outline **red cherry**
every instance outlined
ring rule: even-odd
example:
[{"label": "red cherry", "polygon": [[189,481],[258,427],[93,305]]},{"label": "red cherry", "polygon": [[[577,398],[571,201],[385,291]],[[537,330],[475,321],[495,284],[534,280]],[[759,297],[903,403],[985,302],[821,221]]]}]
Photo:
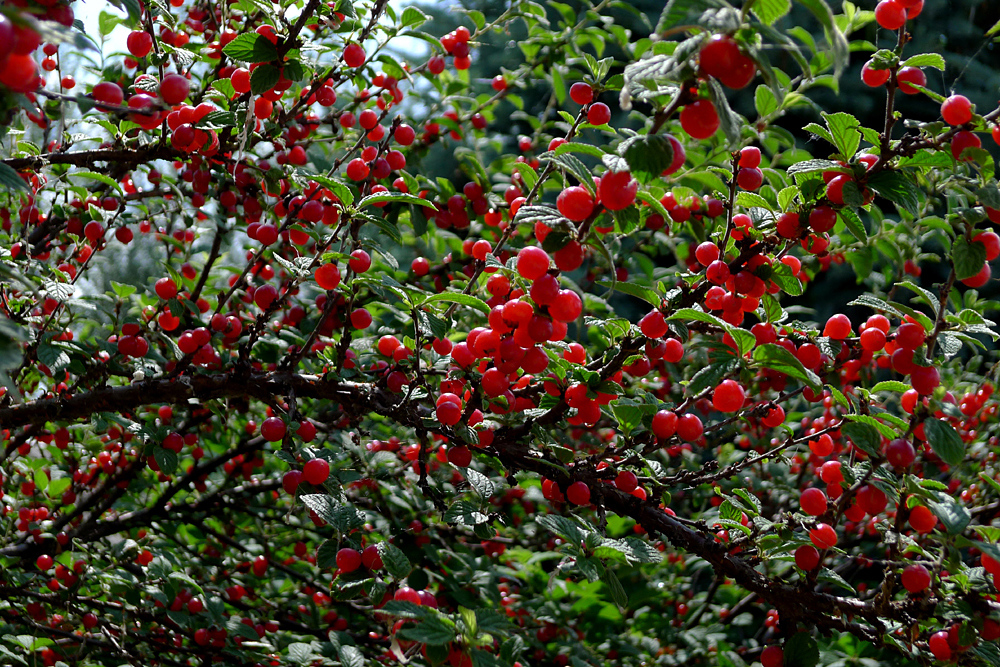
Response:
[{"label": "red cherry", "polygon": [[129,51],[135,58],[140,59],[149,54],[153,46],[153,40],[152,35],[144,31],[134,31],[129,34],[126,44]]},{"label": "red cherry", "polygon": [[284,438],[287,428],[285,422],[279,417],[270,417],[265,420],[261,426],[261,436],[269,442],[276,442],[280,441]]},{"label": "red cherry", "polygon": [[362,46],[356,43],[351,43],[345,48],[343,56],[344,63],[351,68],[357,68],[364,64],[366,57],[366,53]]},{"label": "red cherry", "polygon": [[328,478],[330,474],[330,463],[324,459],[317,458],[309,461],[303,466],[303,476],[306,482],[316,486],[323,484]]},{"label": "red cherry", "polygon": [[772,645],[764,648],[760,655],[760,659],[763,667],[782,667],[783,663],[783,650],[781,647]]},{"label": "red cherry", "polygon": [[802,545],[795,550],[794,557],[796,565],[803,570],[808,571],[812,571],[819,565],[820,559],[819,551],[813,545]]},{"label": "red cherry", "polygon": [[837,537],[836,532],[833,527],[825,523],[821,523],[809,531],[809,537],[815,547],[821,550],[828,549],[836,545],[837,541]]},{"label": "red cherry", "polygon": [[178,291],[176,283],[169,276],[158,279],[154,286],[154,290],[159,297],[164,300],[168,300],[172,299],[177,295]]},{"label": "red cherry", "polygon": [[979,288],[985,285],[991,279],[991,268],[988,262],[986,262],[978,273],[974,277],[963,279],[961,282],[968,287]]},{"label": "red cherry", "polygon": [[755,191],[760,188],[763,183],[763,172],[757,168],[739,168],[736,179],[739,187],[744,190],[751,191]]},{"label": "red cherry", "polygon": [[873,69],[871,60],[862,67],[861,77],[864,84],[870,87],[878,87],[886,84],[891,75],[890,69]]},{"label": "red cherry", "polygon": [[952,650],[949,644],[949,635],[948,631],[940,631],[931,635],[928,641],[928,648],[937,660],[942,661],[947,661],[951,659],[952,655]]},{"label": "red cherry", "polygon": [[738,45],[730,35],[713,35],[702,47],[699,53],[699,62],[702,72],[715,78],[720,79],[728,75],[732,70],[737,58],[741,56]]},{"label": "red cherry", "polygon": [[821,205],[813,208],[809,216],[809,225],[816,233],[821,234],[829,231],[835,226],[837,218],[837,214],[836,210],[829,206]]},{"label": "red cherry", "polygon": [[906,12],[904,7],[896,0],[883,0],[876,5],[875,12],[875,16],[876,20],[880,26],[888,30],[896,30],[902,27],[906,22]]},{"label": "red cherry", "polygon": [[560,213],[568,219],[575,222],[581,222],[587,219],[593,211],[594,207],[594,201],[589,191],[580,186],[572,186],[563,190],[557,198],[557,207]]},{"label": "red cherry", "polygon": [[812,516],[819,516],[826,512],[828,504],[826,495],[819,488],[811,487],[806,489],[801,493],[800,500],[800,506],[803,512]]},{"label": "red cherry", "polygon": [[693,442],[701,438],[704,432],[704,428],[700,419],[694,414],[688,413],[679,417],[677,424],[677,435],[686,441]]},{"label": "red cherry", "polygon": [[537,280],[547,273],[549,267],[550,259],[546,251],[539,247],[535,246],[526,246],[519,251],[516,265],[518,273],[521,277],[529,281]]},{"label": "red cherry", "polygon": [[43,554],[38,556],[36,560],[36,567],[40,570],[45,571],[49,570],[52,566],[54,562],[53,557],[47,554]]},{"label": "red cherry", "polygon": [[630,471],[620,471],[615,480],[615,486],[620,490],[626,493],[631,493],[638,485],[638,480],[636,475]]},{"label": "red cherry", "polygon": [[713,103],[707,99],[700,99],[684,107],[680,114],[680,121],[683,129],[694,139],[706,139],[715,134],[719,127],[720,121]]},{"label": "red cherry", "polygon": [[896,77],[899,88],[903,93],[910,95],[918,94],[920,91],[909,84],[915,84],[925,88],[927,82],[925,73],[920,69],[915,67],[903,67],[897,72]]},{"label": "red cherry", "polygon": [[952,95],[945,100],[941,106],[941,113],[944,120],[949,124],[955,126],[962,125],[971,121],[972,115],[971,103],[969,99],[962,95]]},{"label": "red cherry", "polygon": [[724,380],[715,388],[712,399],[713,405],[717,411],[729,413],[738,411],[744,404],[746,397],[745,391],[741,385],[733,380]]},{"label": "red cherry", "polygon": [[471,451],[468,447],[462,446],[448,448],[447,455],[448,462],[457,467],[467,467],[471,464],[472,456]]},{"label": "red cherry", "polygon": [[577,82],[572,84],[569,93],[571,99],[579,105],[586,105],[591,103],[593,99],[593,89],[590,85],[583,82]]},{"label": "red cherry", "polygon": [[349,573],[358,569],[362,564],[362,554],[353,548],[342,548],[337,552],[336,559],[336,563],[338,570],[343,573]]},{"label": "red cherry", "polygon": [[847,316],[843,314],[835,314],[828,319],[823,331],[823,335],[831,338],[835,340],[842,340],[851,336],[852,332],[851,322]]},{"label": "red cherry", "polygon": [[926,506],[918,505],[911,510],[909,517],[909,523],[911,527],[919,533],[928,533],[932,531],[938,522],[937,517]]},{"label": "red cherry", "polygon": [[588,485],[580,480],[572,484],[567,488],[566,497],[572,504],[579,505],[585,505],[589,503],[591,494]]},{"label": "red cherry", "polygon": [[901,576],[901,582],[908,592],[913,593],[918,593],[928,588],[931,583],[931,577],[930,573],[923,565],[917,564],[912,564],[903,569]]},{"label": "red cherry", "polygon": [[679,421],[677,414],[673,412],[664,410],[660,410],[654,416],[652,420],[652,431],[659,439],[668,439],[676,432]]},{"label": "red cherry", "polygon": [[587,118],[587,122],[592,125],[600,126],[608,123],[611,118],[611,112],[609,107],[605,103],[597,102],[592,104],[588,111]]},{"label": "red cherry", "polygon": [[364,566],[370,570],[380,570],[383,566],[383,562],[379,551],[376,545],[370,545],[364,549],[361,555],[362,563]]},{"label": "red cherry", "polygon": [[16,92],[29,92],[35,90],[38,86],[38,72],[35,60],[32,56],[14,53],[7,57],[5,62],[0,61],[0,83]]},{"label": "red cherry", "polygon": [[962,158],[961,156],[964,150],[971,148],[980,148],[982,144],[980,139],[975,133],[966,130],[962,130],[955,133],[952,138],[951,145],[951,151],[955,159],[959,160],[963,159],[972,161],[972,157]]},{"label": "red cherry", "polygon": [[911,384],[918,393],[923,396],[928,396],[940,385],[940,376],[937,368],[933,367],[916,366],[911,372]]},{"label": "red cherry", "polygon": [[598,194],[601,202],[607,209],[614,211],[622,210],[634,203],[638,187],[638,182],[632,178],[631,173],[627,171],[610,172],[601,177]]},{"label": "red cherry", "polygon": [[660,338],[669,330],[665,318],[661,312],[657,310],[652,310],[640,320],[639,327],[645,337],[653,339]]}]

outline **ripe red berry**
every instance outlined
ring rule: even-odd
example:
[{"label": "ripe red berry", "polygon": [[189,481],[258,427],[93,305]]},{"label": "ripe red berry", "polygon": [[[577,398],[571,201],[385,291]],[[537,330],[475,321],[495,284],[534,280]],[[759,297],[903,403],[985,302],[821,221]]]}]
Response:
[{"label": "ripe red berry", "polygon": [[738,170],[736,178],[737,184],[741,189],[749,191],[755,191],[760,188],[763,183],[763,173],[760,169],[751,167],[745,167]]},{"label": "ripe red berry", "polygon": [[913,593],[918,593],[928,588],[931,583],[931,577],[930,573],[923,565],[917,564],[912,564],[903,569],[901,576],[901,582],[908,592]]},{"label": "ripe red berry", "polygon": [[164,300],[168,300],[172,299],[177,295],[178,291],[176,283],[169,276],[158,279],[154,286],[154,290],[159,297]]},{"label": "ripe red berry", "polygon": [[715,134],[719,127],[720,123],[717,111],[713,103],[707,99],[700,99],[684,107],[680,114],[680,120],[683,130],[694,139],[706,139]]},{"label": "ripe red berry", "polygon": [[821,205],[813,208],[809,216],[809,225],[816,233],[821,234],[830,230],[835,226],[837,218],[837,214],[836,210],[829,206]]},{"label": "ripe red berry", "polygon": [[809,531],[809,536],[814,546],[818,549],[822,550],[830,548],[836,545],[837,541],[837,537],[836,532],[833,527],[828,524],[821,523]]},{"label": "ripe red berry", "polygon": [[45,571],[49,570],[52,566],[54,562],[53,557],[47,554],[43,554],[38,556],[36,560],[36,567],[40,570]]},{"label": "ripe red berry", "polygon": [[343,573],[349,573],[358,569],[362,564],[362,558],[361,553],[352,548],[341,548],[336,555],[336,564],[338,569]]},{"label": "ripe red berry", "polygon": [[971,157],[961,158],[963,151],[969,148],[980,148],[982,144],[980,139],[975,133],[965,130],[961,130],[952,137],[951,146],[951,151],[955,159],[973,160]]},{"label": "ripe red berry", "polygon": [[842,340],[851,336],[852,332],[851,322],[847,316],[843,314],[835,314],[828,319],[823,331],[823,335],[831,338],[835,340]]},{"label": "ripe red berry", "polygon": [[568,219],[575,222],[580,222],[586,220],[592,213],[595,205],[593,198],[588,190],[580,186],[572,186],[563,190],[557,198],[557,207],[560,213]]},{"label": "ripe red berry", "polygon": [[314,276],[318,286],[325,290],[330,290],[334,289],[340,284],[341,276],[337,265],[332,263],[322,265],[316,269]]},{"label": "ripe red berry", "polygon": [[819,516],[826,512],[828,504],[827,498],[823,491],[814,487],[806,488],[801,494],[800,499],[800,506],[803,512],[812,516]]},{"label": "ripe red berry", "polygon": [[149,54],[153,46],[153,38],[148,32],[142,31],[132,31],[129,35],[126,41],[126,45],[129,51],[135,58],[140,59]]},{"label": "ripe red berry", "polygon": [[262,437],[269,442],[277,442],[284,438],[287,428],[285,422],[279,417],[269,417],[262,423],[260,432]]},{"label": "ripe red berry", "polygon": [[755,168],[759,167],[761,160],[761,150],[757,147],[750,146],[741,149],[738,163],[738,167]]},{"label": "ripe red berry", "polygon": [[601,178],[598,193],[602,204],[609,210],[616,211],[625,209],[634,202],[638,188],[638,182],[633,179],[629,170],[619,172],[608,172]]},{"label": "ripe red berry", "polygon": [[572,84],[569,93],[572,100],[578,104],[582,105],[586,105],[591,103],[593,99],[593,89],[590,85],[583,82],[577,82]]},{"label": "ripe red berry", "polygon": [[763,667],[782,667],[783,663],[783,649],[778,646],[771,645],[764,648],[761,654],[760,659]]},{"label": "ripe red berry", "polygon": [[729,413],[738,411],[744,404],[746,397],[745,391],[741,385],[733,380],[724,380],[715,388],[712,399],[713,405],[717,411]]},{"label": "ripe red berry", "polygon": [[882,27],[888,30],[896,30],[902,27],[906,22],[906,12],[904,7],[896,0],[883,0],[876,5],[875,12],[875,17],[878,24]]},{"label": "ripe red berry", "polygon": [[916,456],[916,452],[912,444],[907,440],[901,438],[897,438],[888,443],[885,448],[885,456],[890,465],[898,469],[904,469],[909,467],[913,462]]},{"label": "ripe red berry", "polygon": [[630,471],[620,471],[615,480],[615,486],[620,490],[626,493],[631,493],[638,485],[638,480],[636,475]]},{"label": "ripe red berry", "polygon": [[731,72],[737,59],[741,55],[738,45],[731,36],[719,34],[711,37],[702,47],[699,53],[699,64],[703,73],[718,79],[725,77]]},{"label": "ripe red berry", "polygon": [[925,88],[927,81],[926,76],[922,70],[916,67],[903,67],[897,72],[896,77],[899,88],[904,94],[913,95],[917,94],[921,91],[909,84],[915,84]]},{"label": "ripe red berry", "polygon": [[361,45],[355,43],[351,43],[345,48],[343,56],[344,62],[348,67],[355,68],[359,67],[364,64],[366,57],[365,51]]},{"label": "ripe red berry", "polygon": [[316,486],[324,483],[328,478],[330,474],[330,465],[328,461],[324,459],[316,458],[307,462],[303,467],[303,476],[306,482]]},{"label": "ripe red berry", "polygon": [[652,431],[659,439],[666,439],[672,437],[676,431],[679,421],[677,414],[671,411],[663,410],[659,410],[654,416],[652,420]]},{"label": "ripe red berry", "polygon": [[947,661],[951,659],[952,655],[952,650],[949,644],[949,635],[948,631],[940,631],[931,635],[928,641],[928,648],[937,660],[942,661]]},{"label": "ripe red berry", "polygon": [[549,267],[550,259],[546,251],[539,247],[535,246],[526,246],[519,251],[516,265],[519,275],[523,278],[529,281],[537,280],[547,273]]},{"label": "ripe red berry", "polygon": [[918,393],[923,396],[928,396],[940,385],[940,376],[936,367],[915,366],[911,371],[911,384]]},{"label": "ripe red berry", "polygon": [[459,446],[455,447],[452,447],[447,450],[447,458],[449,462],[457,467],[467,467],[470,465],[472,458],[471,450],[467,447],[463,446]]},{"label": "ripe red berry", "polygon": [[606,104],[599,102],[594,102],[588,110],[587,121],[589,124],[598,126],[606,124],[611,120],[611,113],[610,109]]},{"label": "ripe red berry", "polygon": [[181,103],[187,98],[190,90],[190,84],[187,78],[179,74],[167,74],[163,79],[160,85],[160,96],[166,104],[172,106]]},{"label": "ripe red berry", "polygon": [[919,533],[928,533],[932,531],[936,525],[938,521],[937,517],[926,506],[918,505],[911,510],[909,517],[909,523],[911,527]]},{"label": "ripe red berry", "polygon": [[370,570],[378,570],[383,568],[383,562],[380,553],[376,545],[370,545],[364,549],[361,555],[363,565]]},{"label": "ripe red berry", "polygon": [[286,493],[290,495],[294,495],[303,480],[303,475],[301,471],[297,470],[292,470],[285,473],[282,478],[282,486]]},{"label": "ripe red berry", "polygon": [[577,505],[587,505],[590,501],[590,490],[587,484],[581,481],[577,481],[567,487],[566,496],[570,503]]},{"label": "ripe red berry", "polygon": [[639,327],[645,337],[653,339],[659,338],[666,334],[668,327],[664,315],[658,310],[653,309],[639,321]]},{"label": "ripe red berry", "polygon": [[803,570],[807,571],[811,571],[819,565],[820,559],[819,551],[813,545],[802,545],[795,550],[794,557],[796,565]]},{"label": "ripe red berry", "polygon": [[944,120],[949,124],[955,126],[962,125],[971,121],[972,115],[971,103],[969,99],[962,95],[952,95],[945,100],[941,106],[941,113]]},{"label": "ripe red berry", "polygon": [[704,428],[700,419],[695,414],[687,413],[679,417],[677,424],[677,435],[684,440],[689,442],[693,442],[701,438],[704,432]]}]

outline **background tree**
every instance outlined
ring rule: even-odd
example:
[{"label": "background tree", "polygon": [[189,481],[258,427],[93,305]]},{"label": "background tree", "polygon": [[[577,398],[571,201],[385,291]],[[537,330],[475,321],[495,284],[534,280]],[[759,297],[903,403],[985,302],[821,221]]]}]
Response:
[{"label": "background tree", "polygon": [[[673,0],[661,8],[621,2],[468,4],[444,13],[365,2],[122,2],[100,14],[98,35],[84,36],[69,4],[25,2],[0,7],[0,95],[4,153],[0,168],[0,433],[4,527],[0,541],[0,651],[4,665],[201,664],[637,665],[1000,664],[1000,547],[994,296],[990,265],[1000,254],[1000,198],[991,151],[1000,138],[993,98],[991,6],[884,0],[873,8],[789,0]],[[943,33],[945,48],[920,48]]]}]

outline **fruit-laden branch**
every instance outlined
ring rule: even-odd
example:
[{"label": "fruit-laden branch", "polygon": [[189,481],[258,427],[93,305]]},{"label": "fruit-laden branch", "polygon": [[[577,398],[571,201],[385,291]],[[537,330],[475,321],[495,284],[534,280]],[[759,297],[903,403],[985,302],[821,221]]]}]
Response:
[{"label": "fruit-laden branch", "polygon": [[[496,455],[511,473],[521,471],[535,472],[555,481],[563,490],[576,481],[586,482],[593,491],[595,503],[631,519],[675,546],[708,561],[719,576],[728,577],[779,610],[783,617],[827,630],[845,631],[879,645],[885,630],[879,611],[894,619],[931,613],[906,601],[893,602],[877,612],[873,603],[832,595],[780,582],[757,571],[752,563],[729,552],[730,547],[717,541],[712,530],[699,531],[668,514],[654,499],[643,501],[604,483],[594,465],[578,465],[570,469],[544,452],[530,446],[530,434],[523,427],[499,428],[489,452]],[[5,428],[41,425],[48,421],[81,419],[98,412],[126,412],[151,403],[176,403],[194,399],[203,402],[230,397],[249,397],[271,401],[276,395],[336,401],[354,419],[375,413],[406,427],[427,429],[422,417],[429,415],[429,407],[399,400],[399,396],[370,384],[328,381],[320,377],[286,373],[242,373],[234,371],[223,375],[142,381],[127,386],[102,389],[65,399],[44,399],[0,410],[0,423]],[[124,525],[134,526],[150,520],[165,505],[156,502],[155,506],[125,515],[79,532],[78,539],[95,539],[119,530]],[[207,510],[208,506],[202,500],[192,504],[172,507],[174,512]],[[462,439],[449,428],[428,429],[459,443]],[[563,413],[569,408],[564,404],[556,412]]]},{"label": "fruit-laden branch", "polygon": [[92,168],[99,163],[106,163],[118,165],[136,165],[159,159],[173,159],[186,155],[167,144],[151,144],[137,149],[114,149],[70,152],[56,152],[20,158],[11,158],[1,161],[16,170],[37,169],[53,164],[62,164]]}]

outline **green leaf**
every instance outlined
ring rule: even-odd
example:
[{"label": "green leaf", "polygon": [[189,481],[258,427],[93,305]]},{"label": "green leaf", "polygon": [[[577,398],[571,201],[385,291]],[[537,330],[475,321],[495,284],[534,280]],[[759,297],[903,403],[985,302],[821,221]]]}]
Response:
[{"label": "green leaf", "polygon": [[405,578],[412,571],[412,566],[409,560],[403,552],[396,546],[388,542],[382,542],[378,544],[378,549],[385,567],[389,574],[398,580]]},{"label": "green leaf", "polygon": [[419,305],[438,302],[448,302],[468,306],[484,314],[488,315],[490,311],[490,307],[480,299],[471,295],[455,292],[443,292],[429,297]]},{"label": "green leaf", "polygon": [[79,177],[98,181],[106,185],[115,189],[120,194],[124,193],[121,186],[117,181],[103,174],[87,171],[78,171],[68,174],[72,178]]},{"label": "green leaf", "polygon": [[819,662],[819,649],[815,640],[806,632],[798,632],[785,642],[783,649],[784,649],[783,667],[815,667]]},{"label": "green leaf", "polygon": [[336,540],[325,540],[319,547],[316,554],[316,565],[320,568],[336,568],[336,555],[339,550],[339,546]]},{"label": "green leaf", "polygon": [[401,26],[404,28],[417,28],[431,18],[417,8],[413,6],[408,6],[403,12],[400,21]]},{"label": "green leaf", "polygon": [[790,267],[783,263],[777,263],[772,266],[772,272],[770,279],[784,292],[792,296],[798,296],[802,294],[804,290],[803,284],[797,277],[793,275]]},{"label": "green leaf", "polygon": [[873,393],[881,391],[889,391],[902,393],[911,389],[911,386],[903,382],[890,380],[888,381],[883,381],[876,384],[870,391]]},{"label": "green leaf", "polygon": [[953,466],[961,463],[965,455],[965,446],[961,438],[952,426],[936,418],[929,418],[924,421],[924,427],[928,442],[937,456],[946,463]]},{"label": "green leaf", "polygon": [[655,307],[659,307],[663,299],[653,290],[631,282],[622,282],[596,281],[596,284],[606,288],[621,292],[640,299]]},{"label": "green leaf", "polygon": [[912,56],[903,62],[901,66],[914,67],[932,67],[941,71],[945,70],[946,64],[942,55],[935,53],[925,53]]},{"label": "green leaf", "polygon": [[838,213],[839,218],[844,222],[845,226],[852,235],[858,240],[863,242],[867,242],[868,238],[867,232],[859,216],[854,211],[849,208],[842,208]]},{"label": "green leaf", "polygon": [[791,0],[758,0],[751,6],[753,14],[763,23],[767,25],[771,25],[789,13],[791,9]]},{"label": "green leaf", "polygon": [[365,522],[364,514],[351,505],[338,503],[334,498],[325,494],[307,494],[300,497],[304,504],[312,510],[321,518],[341,533],[345,533],[363,526]]},{"label": "green leaf", "polygon": [[831,46],[832,56],[835,72],[835,77],[839,77],[843,70],[847,66],[850,54],[849,44],[844,34],[837,25],[832,11],[825,0],[799,0],[799,2],[812,12],[824,29],[827,40]]},{"label": "green leaf", "polygon": [[[800,161],[788,167],[787,172],[789,175],[793,175],[818,171],[835,171],[843,173],[850,173],[850,170],[837,162],[824,159],[811,159]],[[831,144],[835,143],[831,135],[828,136]]]},{"label": "green leaf", "polygon": [[720,126],[730,145],[734,146],[739,143],[742,135],[742,128],[747,125],[746,121],[732,110],[721,85],[715,78],[709,78],[709,97],[716,109],[720,122]]},{"label": "green leaf", "polygon": [[163,474],[167,475],[171,475],[176,471],[178,464],[178,457],[176,453],[171,450],[166,449],[162,447],[155,447],[153,451],[154,459]]},{"label": "green leaf", "polygon": [[868,186],[879,195],[915,216],[918,212],[920,203],[919,190],[909,177],[898,171],[884,171],[877,173],[868,180]]},{"label": "green leaf", "polygon": [[628,605],[628,597],[620,581],[614,572],[609,567],[604,567],[604,575],[601,579],[608,588],[615,603],[621,610],[625,610]]},{"label": "green leaf", "polygon": [[[541,162],[550,161],[562,168],[570,172],[582,186],[588,190],[592,196],[595,195],[594,183],[592,174],[585,164],[573,155],[567,152],[561,154],[558,150],[551,152],[547,152],[538,157]],[[571,144],[566,144],[558,148],[562,148]]]},{"label": "green leaf", "polygon": [[852,158],[857,151],[862,137],[859,130],[860,122],[852,115],[844,112],[832,113],[823,112],[823,115],[835,144],[842,156],[848,159]]},{"label": "green leaf", "polygon": [[876,428],[867,423],[851,421],[842,424],[841,429],[842,434],[849,439],[857,447],[869,455],[877,458],[881,456],[881,441],[879,433]]},{"label": "green leaf", "polygon": [[421,620],[414,625],[407,622],[399,632],[400,636],[409,640],[431,645],[442,645],[447,644],[455,639],[457,635],[454,625],[437,615],[431,615]]},{"label": "green leaf", "polygon": [[960,504],[952,497],[946,493],[938,491],[932,493],[935,499],[926,499],[929,508],[941,521],[948,533],[952,535],[957,535],[962,533],[971,521],[971,514],[967,508]]},{"label": "green leaf", "polygon": [[952,246],[952,259],[958,281],[976,276],[986,263],[986,249],[984,244],[978,241],[968,242],[964,236],[957,239]]},{"label": "green leaf", "polygon": [[480,496],[484,502],[488,501],[492,497],[496,490],[496,485],[486,476],[471,468],[465,471],[466,477],[470,484]]},{"label": "green leaf", "polygon": [[772,90],[767,85],[759,85],[755,91],[755,109],[760,117],[765,117],[778,110],[779,105]]},{"label": "green leaf", "polygon": [[772,343],[760,345],[754,350],[753,357],[754,361],[763,366],[800,380],[817,392],[822,386],[822,382],[818,375],[805,367],[793,354],[783,347]]},{"label": "green leaf", "polygon": [[737,195],[736,203],[740,206],[747,208],[751,208],[755,207],[765,209],[769,211],[773,211],[773,208],[769,202],[760,195],[752,192],[744,191],[740,191]]},{"label": "green leaf", "polygon": [[647,183],[654,179],[659,178],[660,174],[670,166],[674,157],[674,150],[667,136],[658,135],[637,135],[621,143],[618,148],[618,154],[625,158],[634,177],[642,183]]},{"label": "green leaf", "polygon": [[9,190],[19,190],[25,192],[32,192],[27,184],[13,168],[0,161],[0,185]]},{"label": "green leaf", "polygon": [[269,64],[265,64],[256,68],[251,74],[251,92],[254,94],[259,94],[273,89],[280,79],[280,71],[276,66]]},{"label": "green leaf", "polygon": [[275,61],[279,55],[276,47],[264,36],[252,32],[241,34],[223,48],[223,53],[232,59],[248,63],[257,63]]}]

